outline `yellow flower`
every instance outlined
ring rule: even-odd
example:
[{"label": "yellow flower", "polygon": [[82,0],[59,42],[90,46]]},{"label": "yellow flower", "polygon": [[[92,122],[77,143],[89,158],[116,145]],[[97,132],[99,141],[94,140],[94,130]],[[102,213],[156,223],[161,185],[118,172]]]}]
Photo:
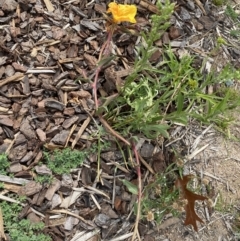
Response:
[{"label": "yellow flower", "polygon": [[114,2],[110,2],[108,6],[109,8],[107,11],[107,13],[112,13],[113,18],[114,22],[119,23],[125,21],[132,23],[136,23],[135,16],[137,12],[137,7],[134,5],[130,5],[118,4]]}]

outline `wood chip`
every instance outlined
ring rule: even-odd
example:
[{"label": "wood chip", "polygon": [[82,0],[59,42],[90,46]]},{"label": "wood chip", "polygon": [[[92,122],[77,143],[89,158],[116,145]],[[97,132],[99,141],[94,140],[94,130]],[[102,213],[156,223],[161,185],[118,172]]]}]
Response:
[{"label": "wood chip", "polygon": [[54,8],[50,0],[44,0],[44,2],[49,12],[53,12],[54,10]]}]

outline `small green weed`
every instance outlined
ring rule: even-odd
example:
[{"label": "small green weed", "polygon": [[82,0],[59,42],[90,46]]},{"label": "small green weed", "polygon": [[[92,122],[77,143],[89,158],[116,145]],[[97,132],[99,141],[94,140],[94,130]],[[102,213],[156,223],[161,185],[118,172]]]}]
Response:
[{"label": "small green weed", "polygon": [[240,238],[240,215],[238,211],[234,216],[233,223],[232,228],[233,226],[233,232],[236,239],[237,240],[239,240]]},{"label": "small green weed", "polygon": [[222,193],[219,193],[219,197],[216,204],[214,208],[216,209],[214,210],[221,212],[219,213],[224,213],[231,212],[233,208],[233,205],[230,204],[225,201]]},{"label": "small green weed", "polygon": [[[149,221],[155,220],[156,222],[160,223],[165,215],[171,213],[175,216],[179,214],[180,206],[183,208],[184,204],[180,205],[179,199],[179,193],[177,190],[173,190],[174,182],[175,178],[173,170],[172,170],[167,173],[162,173],[155,177],[155,181],[151,184],[146,187],[143,193],[141,212],[142,210],[142,218],[146,219]],[[149,217],[149,214],[153,214],[152,218]],[[174,179],[171,181],[172,177]]]},{"label": "small green weed", "polygon": [[10,162],[9,162],[6,154],[0,154],[0,174],[3,175],[7,175],[8,173],[8,169],[10,165]]},{"label": "small green weed", "polygon": [[233,21],[237,21],[238,15],[233,8],[229,5],[227,5],[225,12],[226,15],[230,17]]},{"label": "small green weed", "polygon": [[38,175],[34,178],[35,180],[35,181],[41,184],[50,184],[52,183],[54,178],[52,177],[54,176],[46,175]]},{"label": "small green weed", "polygon": [[236,38],[240,37],[240,29],[235,29],[237,30],[230,30],[230,35],[235,38]]},{"label": "small green weed", "polygon": [[65,148],[67,149],[59,150],[55,150],[51,153],[47,152],[44,152],[44,160],[46,160],[46,165],[47,163],[48,168],[50,168],[53,173],[58,174],[69,174],[71,169],[77,168],[78,166],[82,165],[84,160],[85,160],[87,154],[88,153],[84,151],[72,150],[69,148]]},{"label": "small green weed", "polygon": [[222,5],[226,4],[227,1],[225,0],[213,0],[213,4],[217,6],[224,6]]},{"label": "small green weed", "polygon": [[21,205],[14,203],[10,203],[5,201],[1,201],[0,203],[3,215],[4,225],[5,231],[9,236],[11,241],[49,241],[53,240],[49,236],[42,233],[43,227],[44,229],[44,225],[42,222],[38,223],[31,223],[29,220],[25,219],[20,220],[18,219],[18,215],[22,209]]}]

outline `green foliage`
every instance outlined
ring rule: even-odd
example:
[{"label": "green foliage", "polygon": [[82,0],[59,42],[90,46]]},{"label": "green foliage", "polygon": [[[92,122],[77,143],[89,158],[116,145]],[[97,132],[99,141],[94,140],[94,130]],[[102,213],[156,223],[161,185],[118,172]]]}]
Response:
[{"label": "green foliage", "polygon": [[3,215],[4,225],[5,231],[9,236],[12,241],[51,241],[51,240],[50,236],[43,234],[42,231],[44,227],[44,223],[40,222],[41,223],[31,223],[29,220],[25,219],[20,220],[18,219],[18,215],[22,208],[19,204],[13,203],[9,203],[5,201],[1,201],[0,203]]},{"label": "green foliage", "polygon": [[54,176],[48,175],[38,175],[34,178],[35,180],[35,181],[41,184],[50,184],[52,183],[54,178],[52,177]]},{"label": "green foliage", "polygon": [[233,208],[233,205],[226,202],[224,195],[221,193],[219,193],[219,199],[218,197],[217,202],[214,208],[217,212],[218,211],[222,213],[225,213],[232,212]]},{"label": "green foliage", "polygon": [[226,4],[227,1],[225,0],[213,0],[213,4],[215,4],[217,6],[224,6],[222,5]]},{"label": "green foliage", "polygon": [[235,29],[237,30],[230,30],[230,35],[236,38],[240,37],[240,29]]},{"label": "green foliage", "polygon": [[[224,84],[231,80],[240,79],[240,73],[230,66],[226,66],[220,73],[214,73],[203,75],[201,69],[197,69],[193,67],[194,58],[187,56],[178,59],[171,48],[167,48],[163,49],[163,60],[155,65],[149,62],[149,59],[156,49],[154,43],[169,26],[169,19],[173,11],[174,5],[166,2],[164,6],[158,2],[160,15],[155,14],[151,18],[151,22],[152,26],[149,31],[142,33],[142,41],[141,45],[136,47],[138,54],[135,61],[133,73],[129,75],[120,93],[118,98],[112,100],[108,105],[104,105],[105,117],[113,128],[126,136],[135,133],[142,133],[148,138],[152,139],[160,136],[168,137],[168,129],[175,124],[187,125],[189,119],[193,118],[201,122],[207,123],[214,123],[219,127],[227,127],[230,119],[224,116],[225,111],[240,105],[240,98],[238,95],[234,100],[231,96],[231,88],[226,88],[224,96],[218,93],[206,94],[206,88],[215,84]],[[219,38],[217,44],[220,46],[227,43],[224,39]]]},{"label": "green foliage", "polygon": [[55,150],[51,153],[48,152],[44,152],[44,159],[46,160],[47,166],[51,169],[53,173],[58,174],[69,174],[71,170],[72,169],[76,168],[82,164],[86,157],[86,152],[84,151],[72,150],[69,148],[65,148],[67,149],[59,150]]},{"label": "green foliage", "polygon": [[222,82],[226,83],[226,81],[233,80],[240,80],[240,71],[235,69],[234,67],[230,65],[226,65],[222,70],[217,76],[217,80],[216,83],[220,83]]},{"label": "green foliage", "polygon": [[138,187],[130,182],[124,179],[122,181],[123,183],[126,187],[129,192],[136,195],[138,194]]},{"label": "green foliage", "polygon": [[234,21],[236,21],[238,17],[238,15],[230,5],[227,5],[225,12],[225,14],[230,17],[232,17],[230,18]]},{"label": "green foliage", "polygon": [[7,175],[8,173],[8,169],[10,165],[10,162],[9,162],[6,154],[0,154],[0,174],[3,175]]},{"label": "green foliage", "polygon": [[234,108],[240,104],[240,97],[238,93],[232,95],[233,90],[228,87],[224,87],[224,95],[218,92],[211,94],[205,94],[206,87],[216,84],[222,83],[223,87],[229,80],[239,79],[239,72],[227,66],[217,75],[215,73],[207,75],[206,77],[201,74],[200,70],[197,70],[192,67],[193,58],[187,57],[178,60],[170,48],[164,54],[164,59],[158,66],[144,67],[145,73],[152,73],[152,76],[140,74],[137,81],[128,83],[124,89],[121,96],[114,103],[114,109],[106,114],[111,121],[114,128],[123,133],[135,132],[139,131],[149,138],[155,138],[159,135],[168,137],[167,129],[172,125],[178,123],[186,125],[190,116],[202,122],[207,123],[214,122],[218,127],[225,123],[229,123],[230,118],[218,115],[224,113],[229,109]]},{"label": "green foliage", "polygon": [[147,185],[143,193],[143,196],[141,204],[141,209],[142,217],[148,219],[147,215],[151,211],[154,215],[154,220],[159,223],[161,222],[163,218],[166,214],[171,213],[174,215],[178,215],[179,213],[175,206],[174,205],[178,202],[179,196],[179,192],[173,189],[175,177],[172,169],[171,171],[157,175],[155,178],[154,182],[149,185]]}]

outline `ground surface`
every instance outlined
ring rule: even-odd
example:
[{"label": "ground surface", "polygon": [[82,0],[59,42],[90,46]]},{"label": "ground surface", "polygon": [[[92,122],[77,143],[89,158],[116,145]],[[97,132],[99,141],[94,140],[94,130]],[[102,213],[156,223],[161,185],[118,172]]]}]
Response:
[{"label": "ground surface", "polygon": [[[32,181],[37,174],[50,174],[49,168],[40,165],[44,150],[68,147],[82,150],[96,142],[96,126],[90,116],[94,109],[91,83],[84,82],[87,78],[92,81],[100,50],[106,36],[105,23],[102,13],[106,11],[108,1],[40,1],[34,0],[28,1],[0,0],[0,153],[6,152],[11,162],[10,170],[16,179],[7,180],[3,175],[0,179],[6,184],[3,194],[14,192],[28,196],[27,207],[22,215],[34,222],[43,219],[47,227],[46,232],[50,234],[54,240],[98,240],[100,232],[102,240],[130,240],[135,221],[131,211],[136,200],[123,186],[117,178],[136,179],[136,173],[125,168],[124,161],[114,142],[101,156],[101,185],[96,183],[97,165],[95,153],[88,157],[82,168],[77,168],[69,175],[56,175],[53,183],[50,187]],[[172,146],[185,146],[185,159],[203,146],[200,152],[192,157],[185,166],[185,174],[193,173],[214,191],[210,195],[215,207],[211,209],[200,204],[196,210],[205,223],[199,225],[199,233],[194,232],[192,228],[184,225],[184,216],[177,218],[169,216],[159,226],[154,223],[140,223],[142,240],[148,241],[157,240],[195,240],[212,241],[239,240],[240,233],[237,229],[239,206],[240,166],[240,143],[226,138],[215,131],[213,127],[204,127],[191,123],[187,128],[181,127],[177,133],[171,137]],[[205,71],[221,68],[229,62],[238,69],[240,65],[240,46],[238,40],[229,35],[230,30],[235,29],[235,23],[224,14],[225,7],[217,7],[208,1],[179,1],[171,20],[172,26],[156,43],[157,50],[150,60],[154,63],[161,60],[161,51],[163,44],[170,44],[179,58],[185,53],[196,57],[195,67],[199,68],[205,59]],[[115,77],[123,78],[128,75],[134,60],[134,46],[138,41],[138,37],[130,37],[125,34],[119,34],[114,40],[113,48],[115,54],[124,56],[124,61],[120,59],[113,67],[106,68],[100,76],[99,93],[102,97],[113,94],[116,90],[116,83],[112,83]],[[137,21],[142,29],[149,28],[149,16],[155,12],[154,2],[138,1],[138,14]],[[140,146],[142,155],[147,161],[151,156],[156,144],[144,140]],[[239,115],[235,111],[236,121],[231,130],[235,137],[240,138]],[[218,36],[228,40],[228,44],[220,48],[216,48]],[[111,135],[106,135],[103,141],[113,141]],[[29,181],[26,186],[19,186],[23,182],[20,178]],[[237,12],[239,3],[232,3]],[[115,167],[121,169],[115,174]]]},{"label": "ground surface", "polygon": [[[191,161],[186,169],[186,173],[192,173],[200,175],[204,181],[203,182],[207,183],[214,188],[214,194],[212,197],[213,203],[215,203],[214,212],[210,211],[210,217],[208,217],[209,213],[201,207],[198,211],[203,218],[204,215],[205,224],[199,226],[199,231],[198,233],[190,231],[189,227],[182,227],[182,220],[169,228],[169,232],[162,240],[167,237],[170,240],[239,240],[239,234],[236,228],[239,209],[239,187],[240,183],[239,179],[240,175],[239,150],[240,145],[238,141],[234,141],[228,140],[213,130],[211,130],[202,137],[197,149],[209,144],[209,146],[200,153],[195,156],[194,160]],[[233,133],[237,134],[237,124],[233,128]]]}]

